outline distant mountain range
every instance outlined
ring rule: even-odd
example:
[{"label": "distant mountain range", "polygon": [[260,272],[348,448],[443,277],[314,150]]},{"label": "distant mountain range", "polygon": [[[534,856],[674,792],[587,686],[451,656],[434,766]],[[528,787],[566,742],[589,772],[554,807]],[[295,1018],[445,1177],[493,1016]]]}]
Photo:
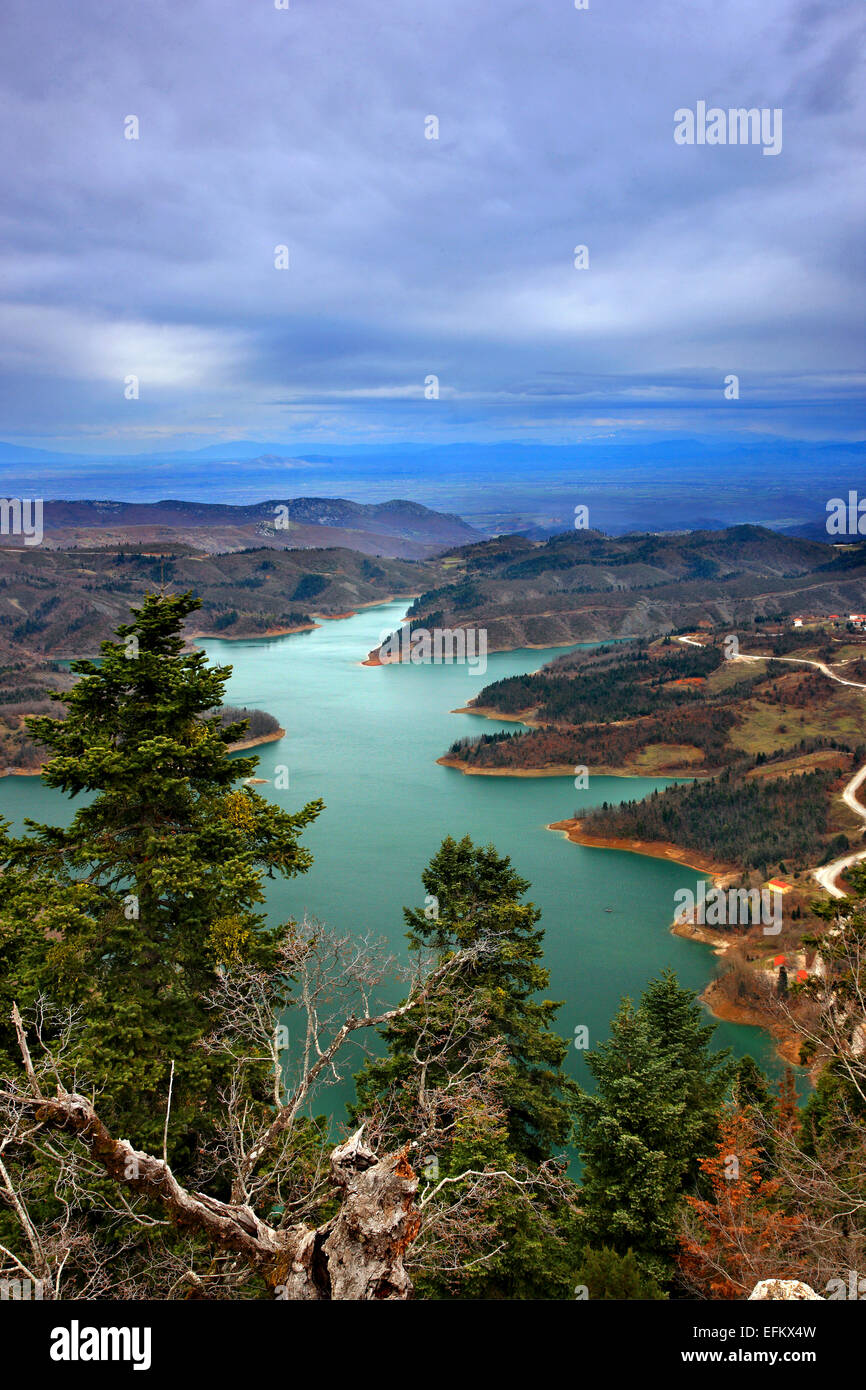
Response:
[{"label": "distant mountain range", "polygon": [[[210,553],[223,553],[261,545],[295,549],[333,545],[373,555],[422,559],[448,547],[478,539],[480,533],[456,515],[439,513],[414,502],[397,499],[378,504],[363,504],[340,498],[301,497],[282,501],[275,499],[242,506],[178,500],[140,503],[105,500],[47,500],[42,511],[46,543],[54,549],[96,544],[103,546],[181,544]],[[0,544],[21,545],[18,537],[0,537]]]},{"label": "distant mountain range", "polygon": [[823,526],[827,499],[861,485],[866,461],[864,441],[815,442],[732,431],[712,436],[665,436],[648,431],[556,444],[525,442],[343,444],[239,440],[187,450],[107,456],[70,454],[0,442],[0,495],[101,499],[111,496],[144,503],[167,498],[248,506],[259,498],[342,497],[364,504],[381,503],[395,497],[411,497],[433,510],[458,514],[484,534],[530,528],[540,537],[570,527],[576,504],[589,505],[591,525],[613,535],[635,530],[716,529],[750,521],[777,529]]}]

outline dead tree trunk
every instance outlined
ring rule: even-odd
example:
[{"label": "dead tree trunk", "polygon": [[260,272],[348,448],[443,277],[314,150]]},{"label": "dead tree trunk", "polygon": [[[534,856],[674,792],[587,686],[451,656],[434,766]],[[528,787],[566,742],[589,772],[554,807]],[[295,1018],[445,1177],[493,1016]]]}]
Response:
[{"label": "dead tree trunk", "polygon": [[418,1183],[404,1150],[379,1162],[371,1149],[362,1142],[360,1129],[352,1138],[331,1153],[331,1179],[344,1193],[340,1211],[329,1223],[304,1235],[285,1277],[282,1296],[291,1299],[330,1299],[335,1300],[408,1299],[413,1290],[403,1264],[403,1253],[418,1234],[421,1215],[415,1210],[414,1201]]},{"label": "dead tree trunk", "polygon": [[60,1090],[55,1097],[17,1095],[17,1101],[26,1105],[43,1125],[77,1136],[116,1184],[158,1202],[177,1228],[198,1231],[217,1249],[232,1249],[261,1274],[279,1300],[337,1300],[410,1299],[413,1285],[403,1265],[403,1253],[419,1232],[420,1216],[414,1205],[418,1183],[404,1150],[379,1159],[362,1140],[362,1130],[332,1151],[330,1177],[342,1196],[340,1211],[319,1229],[301,1223],[283,1228],[270,1226],[245,1205],[221,1201],[183,1188],[164,1161],[134,1149],[129,1141],[112,1136],[87,1098]]}]

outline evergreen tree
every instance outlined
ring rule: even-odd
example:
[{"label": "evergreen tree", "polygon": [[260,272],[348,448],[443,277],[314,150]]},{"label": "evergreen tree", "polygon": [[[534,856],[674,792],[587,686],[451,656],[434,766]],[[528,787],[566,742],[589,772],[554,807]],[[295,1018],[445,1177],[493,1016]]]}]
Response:
[{"label": "evergreen tree", "polygon": [[661,1301],[668,1298],[656,1281],[642,1272],[633,1251],[629,1248],[623,1256],[606,1245],[598,1249],[586,1249],[576,1270],[577,1285],[585,1287],[589,1300],[618,1301]]},{"label": "evergreen tree", "polygon": [[[420,1081],[417,1047],[429,1052],[429,1039],[435,1039],[435,1062],[424,1067],[424,1088],[447,1095],[449,1079],[463,1077],[473,1066],[472,1049],[504,1046],[504,1062],[496,1066],[490,1107],[481,1099],[447,1123],[436,1154],[437,1180],[448,1179],[441,1201],[447,1206],[473,1186],[474,1178],[458,1181],[468,1171],[520,1172],[523,1187],[504,1184],[477,1213],[476,1220],[496,1236],[484,1260],[478,1247],[466,1249],[465,1264],[451,1274],[415,1277],[420,1296],[492,1299],[572,1299],[580,1237],[572,1205],[552,1195],[548,1182],[531,1186],[539,1165],[570,1140],[575,1086],[562,1070],[568,1044],[552,1031],[558,1005],[535,997],[548,985],[548,972],[541,966],[543,935],[536,906],[519,901],[530,886],[492,846],[476,847],[468,836],[458,842],[448,836],[422,875],[427,897],[425,909],[404,908],[411,951],[431,951],[438,962],[463,948],[484,947],[480,955],[417,1008],[392,1023],[384,1032],[387,1055],[367,1064],[357,1078],[356,1119],[380,1106],[389,1113],[389,1095],[406,1097],[396,1108],[407,1116],[396,1138],[413,1140],[424,1118],[411,1119]],[[468,1037],[463,1021],[466,1007],[479,1022]]]},{"label": "evergreen tree", "polygon": [[644,1272],[661,1280],[669,1274],[675,1246],[676,1216],[682,1193],[697,1181],[701,1159],[712,1150],[718,1131],[718,1114],[730,1080],[731,1067],[726,1053],[714,1054],[708,1050],[714,1027],[703,1023],[694,995],[680,987],[673,972],[667,971],[649,985],[637,1008],[626,998],[612,1024],[611,1039],[585,1056],[597,1086],[594,1093],[582,1091],[578,1103],[578,1145],[585,1169],[581,1201],[585,1237],[594,1248],[606,1243],[622,1255],[632,1247]]},{"label": "evergreen tree", "polygon": [[632,1247],[644,1272],[657,1278],[666,1276],[673,1250],[677,1208],[686,1165],[678,1137],[685,1122],[686,1101],[667,1060],[658,1048],[645,1015],[626,998],[613,1021],[609,1040],[584,1056],[596,1084],[596,1092],[582,1091],[577,1104],[578,1145],[584,1167],[581,1201],[584,1237],[594,1248],[605,1243],[622,1254]]},{"label": "evergreen tree", "polygon": [[[66,718],[34,717],[28,729],[53,754],[42,775],[46,784],[76,798],[74,815],[68,827],[27,822],[29,834],[13,838],[5,825],[0,843],[0,936],[5,998],[25,1008],[42,995],[79,1013],[74,1055],[82,1083],[101,1089],[100,1112],[142,1148],[161,1143],[171,1068],[174,1063],[170,1131],[171,1160],[180,1168],[207,1123],[225,1065],[197,1046],[214,1023],[206,1001],[218,974],[243,961],[266,966],[272,958],[272,936],[256,906],[263,901],[262,877],[302,873],[312,860],[297,838],[323,807],[317,801],[290,815],[237,783],[253,774],[256,758],[228,759],[226,746],[243,736],[243,722],[221,728],[217,715],[230,667],[209,667],[204,653],[184,651],[183,620],[201,604],[192,595],[150,595],[102,649],[101,662],[74,662],[75,687],[55,696],[66,708]],[[0,1041],[12,1061],[16,1051],[7,1031]]]},{"label": "evergreen tree", "polygon": [[732,1086],[734,1102],[739,1110],[747,1111],[752,1107],[768,1118],[773,1114],[773,1097],[770,1086],[763,1072],[751,1055],[746,1054],[737,1063]]},{"label": "evergreen tree", "polygon": [[[468,836],[458,842],[448,836],[421,876],[428,896],[426,909],[403,908],[411,950],[431,949],[439,961],[458,950],[483,944],[487,949],[473,965],[456,976],[424,1012],[423,1022],[429,1026],[432,1007],[445,1033],[457,999],[471,995],[484,1013],[486,1035],[504,1042],[508,1056],[498,1097],[506,1113],[508,1145],[517,1156],[537,1164],[570,1140],[575,1087],[562,1070],[569,1045],[552,1030],[560,1004],[535,998],[549,983],[549,973],[541,964],[544,932],[537,925],[541,912],[532,904],[519,901],[530,886],[492,846],[476,847]],[[414,1010],[393,1023],[385,1033],[388,1056],[367,1066],[357,1079],[358,1109],[414,1071],[413,1050],[423,1018]],[[440,1072],[456,1071],[462,1064],[466,1040],[458,1035],[451,1050],[446,1049],[439,1063]]]},{"label": "evergreen tree", "polygon": [[464,1174],[485,1170],[519,1176],[522,1187],[505,1181],[486,1199],[473,1203],[472,1219],[465,1225],[462,1258],[453,1271],[429,1273],[422,1269],[412,1275],[419,1298],[477,1300],[572,1300],[578,1280],[574,1272],[582,1244],[574,1184],[571,1201],[559,1199],[543,1184],[526,1186],[534,1170],[531,1165],[522,1164],[508,1146],[505,1123],[480,1108],[476,1118],[462,1121],[453,1142],[440,1151],[439,1178],[447,1178],[450,1184],[441,1195],[445,1208],[469,1194],[477,1179],[458,1180]]},{"label": "evergreen tree", "polygon": [[700,1158],[710,1152],[718,1136],[718,1116],[731,1082],[734,1069],[728,1049],[712,1052],[711,1045],[716,1025],[703,1022],[703,1013],[692,991],[680,986],[675,973],[667,969],[648,985],[641,998],[640,1010],[647,1021],[657,1049],[666,1060],[685,1105],[683,1123],[676,1138],[681,1151],[688,1159],[686,1173],[690,1180],[697,1176]]},{"label": "evergreen tree", "polygon": [[741,1057],[734,1074],[733,1092],[735,1105],[742,1111],[748,1111],[752,1106],[764,1115],[769,1116],[773,1113],[773,1094],[770,1089],[770,1085],[755,1059],[747,1053]]},{"label": "evergreen tree", "polygon": [[736,1109],[752,1119],[759,1158],[762,1165],[762,1172],[768,1171],[775,1149],[774,1127],[778,1120],[778,1103],[763,1072],[752,1057],[746,1054],[737,1064],[732,1086],[732,1099]]}]

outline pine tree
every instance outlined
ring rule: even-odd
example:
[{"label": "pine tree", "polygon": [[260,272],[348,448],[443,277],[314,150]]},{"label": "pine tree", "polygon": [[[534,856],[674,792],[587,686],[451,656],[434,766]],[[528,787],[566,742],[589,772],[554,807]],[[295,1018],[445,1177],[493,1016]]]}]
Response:
[{"label": "pine tree", "polygon": [[[574,1186],[571,1201],[558,1200],[545,1185],[519,1187],[507,1181],[492,1189],[489,1197],[472,1202],[472,1218],[466,1222],[454,1269],[430,1274],[423,1269],[413,1276],[418,1297],[426,1298],[457,1298],[463,1300],[570,1300],[574,1298],[575,1270],[582,1245]],[[533,1171],[532,1165],[522,1164],[508,1146],[505,1123],[481,1108],[469,1123],[462,1121],[453,1142],[440,1151],[439,1178],[449,1178],[449,1186],[442,1192],[441,1205],[446,1208],[475,1189],[475,1178],[451,1182],[464,1174],[486,1170],[515,1175],[525,1184]]]},{"label": "pine tree", "polygon": [[709,1051],[714,1026],[704,1024],[693,993],[680,987],[674,973],[666,971],[648,986],[637,1008],[625,999],[613,1023],[610,1040],[585,1056],[596,1083],[595,1093],[581,1092],[578,1104],[578,1145],[585,1169],[581,1200],[584,1231],[590,1246],[609,1245],[621,1254],[632,1247],[644,1271],[659,1280],[669,1275],[674,1248],[677,1211],[682,1193],[697,1181],[700,1162],[712,1149],[718,1130],[718,1113],[730,1079],[731,1067],[726,1054]]},{"label": "pine tree", "polygon": [[699,1159],[711,1151],[718,1134],[718,1115],[731,1082],[734,1069],[728,1049],[712,1051],[711,1045],[716,1025],[703,1022],[703,1013],[692,991],[680,986],[675,973],[668,968],[648,985],[641,998],[640,1009],[647,1021],[658,1051],[668,1062],[672,1080],[685,1102],[684,1120],[677,1138],[681,1151],[687,1158],[686,1176],[692,1181],[697,1175]]},{"label": "pine tree", "polygon": [[623,1256],[607,1246],[596,1249],[585,1249],[575,1272],[577,1284],[586,1290],[586,1297],[592,1300],[615,1301],[661,1301],[668,1298],[656,1281],[642,1273],[634,1253],[630,1248]]},{"label": "pine tree", "polygon": [[734,1107],[753,1120],[761,1170],[764,1175],[768,1172],[775,1152],[775,1140],[774,1129],[778,1120],[778,1103],[763,1072],[752,1057],[746,1053],[737,1064],[732,1086],[732,1096]]},{"label": "pine tree", "polygon": [[767,1079],[755,1060],[747,1053],[737,1063],[732,1088],[735,1103],[740,1110],[747,1111],[753,1107],[761,1114],[769,1118],[773,1110],[773,1096]]},{"label": "pine tree", "polygon": [[[75,1057],[83,1084],[101,1089],[100,1113],[142,1147],[161,1143],[170,1072],[174,1063],[170,1132],[173,1161],[181,1168],[214,1103],[223,1065],[197,1046],[214,1023],[206,1002],[218,974],[243,961],[266,965],[272,957],[272,936],[256,906],[263,901],[262,877],[304,872],[312,858],[298,843],[299,834],[318,815],[323,803],[313,802],[291,815],[237,784],[254,772],[256,758],[227,758],[227,745],[243,736],[244,723],[221,728],[216,714],[231,667],[209,667],[204,652],[184,652],[183,621],[200,603],[190,595],[149,595],[101,651],[101,661],[75,661],[76,685],[55,697],[66,707],[66,718],[31,717],[28,730],[53,753],[42,775],[46,784],[76,798],[74,815],[68,827],[28,823],[29,835],[13,838],[4,826],[0,855],[0,919],[6,996],[24,1008],[41,996],[78,1011]],[[15,1053],[7,1032],[6,1052]]]},{"label": "pine tree", "polygon": [[686,1121],[686,1100],[671,1075],[670,1064],[657,1046],[646,1016],[626,998],[612,1023],[610,1039],[584,1056],[597,1085],[594,1093],[582,1091],[577,1104],[577,1136],[583,1167],[582,1205],[584,1238],[593,1248],[605,1244],[622,1254],[632,1247],[644,1272],[661,1279],[668,1273],[668,1258],[673,1252],[677,1207],[687,1164],[678,1137]]},{"label": "pine tree", "polygon": [[[445,1125],[436,1152],[437,1180],[448,1179],[441,1201],[446,1207],[474,1186],[474,1179],[457,1182],[468,1170],[519,1173],[527,1189],[504,1183],[476,1213],[476,1221],[493,1234],[489,1248],[466,1248],[464,1261],[452,1274],[416,1277],[421,1296],[478,1299],[573,1298],[573,1269],[581,1243],[572,1204],[552,1195],[547,1180],[532,1188],[533,1175],[572,1134],[575,1086],[562,1069],[568,1046],[552,1029],[559,1005],[536,997],[548,985],[549,974],[541,965],[543,938],[536,906],[519,901],[530,886],[492,846],[476,847],[467,836],[459,842],[448,836],[422,875],[427,897],[425,909],[404,908],[410,948],[444,960],[461,948],[484,947],[482,953],[416,1010],[411,1011],[384,1031],[387,1053],[357,1075],[356,1119],[380,1107],[390,1113],[389,1096],[401,1096],[397,1109],[410,1116],[396,1138],[411,1141],[424,1124],[424,1115],[413,1117],[419,1085],[418,1045],[426,1053],[435,1038],[435,1062],[424,1067],[424,1089],[447,1097],[449,1081],[472,1072],[479,1047],[503,1054],[494,1069],[489,1103],[482,1095]],[[468,1011],[478,1021],[468,1037],[464,1021]]]},{"label": "pine tree", "polygon": [[[476,847],[468,836],[458,842],[447,836],[421,877],[428,896],[426,909],[403,908],[411,950],[431,949],[439,961],[458,950],[482,944],[489,948],[472,967],[462,972],[432,1005],[445,1033],[457,999],[471,994],[485,1014],[485,1035],[504,1042],[508,1058],[498,1097],[506,1114],[508,1145],[517,1156],[536,1163],[546,1160],[570,1139],[575,1088],[562,1069],[569,1045],[552,1030],[560,1004],[535,998],[549,983],[549,972],[542,967],[543,931],[537,927],[541,912],[531,903],[519,902],[530,886],[492,846]],[[357,1079],[358,1110],[414,1070],[413,1051],[421,1020],[414,1010],[400,1019],[386,1031],[387,1057],[368,1065]],[[440,1062],[441,1072],[461,1066],[465,1041],[459,1037]]]}]

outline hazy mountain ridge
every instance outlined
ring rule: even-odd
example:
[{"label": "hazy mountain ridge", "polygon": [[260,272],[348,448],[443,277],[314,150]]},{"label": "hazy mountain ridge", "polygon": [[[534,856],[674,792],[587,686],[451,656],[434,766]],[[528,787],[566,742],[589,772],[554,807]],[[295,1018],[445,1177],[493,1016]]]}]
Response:
[{"label": "hazy mountain ridge", "polygon": [[[406,499],[393,499],[382,503],[364,504],[342,498],[304,497],[279,500],[275,498],[245,505],[167,499],[157,502],[134,502],[110,500],[46,500],[43,506],[43,526],[48,547],[68,548],[82,544],[116,546],[177,541],[210,553],[234,551],[258,544],[292,548],[339,546],[374,555],[422,559],[446,547],[472,540],[481,533],[457,516],[438,512]],[[17,536],[3,536],[0,542],[10,546],[21,545]]]},{"label": "hazy mountain ridge", "polygon": [[407,496],[441,512],[456,512],[487,534],[535,527],[540,537],[570,526],[576,504],[589,505],[591,524],[613,535],[638,529],[669,532],[756,522],[781,530],[825,524],[827,500],[861,484],[866,446],[861,440],[816,441],[734,431],[720,435],[674,435],[647,430],[610,438],[593,437],[562,444],[520,441],[345,444],[238,440],[192,449],[110,455],[64,453],[0,443],[0,495],[102,498],[120,492],[125,498],[153,502],[171,496],[207,502],[215,496],[245,506],[251,498],[293,495],[338,496],[369,504]]}]

